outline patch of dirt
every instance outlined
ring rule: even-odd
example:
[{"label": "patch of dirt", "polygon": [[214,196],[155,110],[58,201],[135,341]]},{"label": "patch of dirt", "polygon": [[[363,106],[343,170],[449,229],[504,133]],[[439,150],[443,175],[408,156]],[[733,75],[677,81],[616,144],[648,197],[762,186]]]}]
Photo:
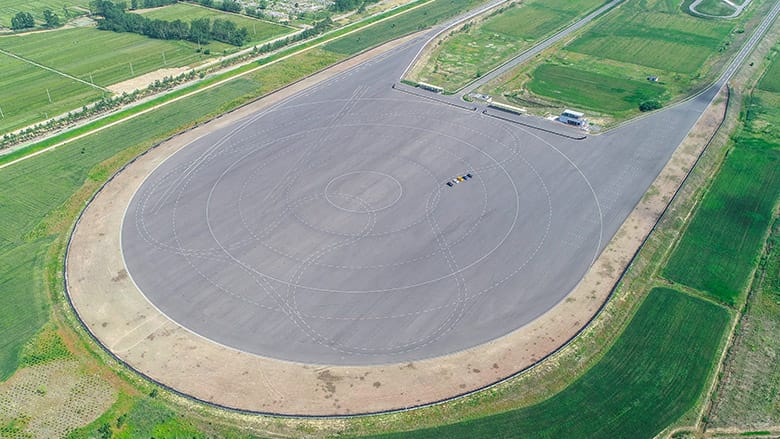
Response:
[{"label": "patch of dirt", "polygon": [[167,68],[161,69],[142,75],[108,86],[107,88],[116,94],[131,93],[136,90],[140,90],[146,88],[157,80],[161,80],[167,77],[175,77],[190,70],[190,67],[180,67],[178,68]]},{"label": "patch of dirt", "polygon": [[0,432],[4,438],[49,438],[62,437],[72,430],[89,424],[111,407],[117,396],[113,387],[98,376],[84,373],[76,360],[55,361],[18,370],[8,381],[0,384]]}]

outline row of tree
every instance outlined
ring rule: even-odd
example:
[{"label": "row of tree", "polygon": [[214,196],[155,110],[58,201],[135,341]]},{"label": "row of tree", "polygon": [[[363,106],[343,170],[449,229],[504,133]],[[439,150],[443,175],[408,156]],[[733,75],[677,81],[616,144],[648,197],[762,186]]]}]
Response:
[{"label": "row of tree", "polygon": [[[35,22],[33,16],[28,12],[20,12],[11,18],[11,28],[14,30],[20,30],[35,27]],[[45,22],[44,27],[51,28],[58,27],[60,24],[60,20],[57,14],[53,13],[50,9],[45,9],[43,12]]]},{"label": "row of tree", "polygon": [[285,46],[291,43],[304,40],[323,33],[332,27],[333,23],[330,17],[326,17],[326,18],[316,23],[311,27],[297,34],[289,36],[283,39],[279,39],[273,42],[267,43],[257,49],[258,52],[263,53],[267,53]]},{"label": "row of tree", "polygon": [[214,40],[238,46],[244,45],[248,38],[248,30],[244,27],[239,28],[233,21],[222,19],[216,19],[212,21],[207,18],[196,19],[188,23],[177,19],[173,21],[150,19],[138,14],[128,13],[124,2],[114,3],[108,0],[93,0],[90,4],[93,13],[104,17],[98,20],[98,29],[119,32],[128,32],[140,34],[156,39],[177,40],[185,40],[203,44]]}]

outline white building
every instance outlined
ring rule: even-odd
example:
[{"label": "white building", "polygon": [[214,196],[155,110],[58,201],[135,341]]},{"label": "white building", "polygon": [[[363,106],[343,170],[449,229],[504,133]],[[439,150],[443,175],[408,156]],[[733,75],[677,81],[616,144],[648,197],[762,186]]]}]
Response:
[{"label": "white building", "polygon": [[583,127],[587,126],[587,121],[584,117],[584,113],[575,111],[574,110],[566,109],[561,114],[558,119],[562,122],[567,124],[576,126]]}]

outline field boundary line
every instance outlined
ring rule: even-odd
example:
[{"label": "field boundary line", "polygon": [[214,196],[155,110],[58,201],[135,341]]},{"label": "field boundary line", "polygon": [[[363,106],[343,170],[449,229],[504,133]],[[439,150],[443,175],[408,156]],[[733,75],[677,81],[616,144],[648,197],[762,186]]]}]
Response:
[{"label": "field boundary line", "polygon": [[[427,0],[417,5],[354,29],[347,32],[300,49],[261,65],[233,75],[203,87],[165,101],[151,107],[132,114],[115,121],[62,141],[48,147],[30,153],[9,162],[0,165],[0,170],[33,157],[58,148],[67,144],[134,118],[196,94],[223,84],[292,57],[365,29],[377,24],[415,10],[430,3],[435,0]],[[238,108],[286,88],[310,77],[315,74],[350,60],[378,45],[351,55],[346,58],[284,86],[252,99]],[[380,44],[384,44],[410,35],[405,34]],[[253,60],[246,64],[240,65],[234,70],[258,61]],[[109,113],[101,118],[109,117],[113,113]]]},{"label": "field boundary line", "polygon": [[67,78],[84,84],[91,87],[96,88],[102,91],[107,92],[111,92],[111,91],[103,87],[83,80],[77,77],[70,75],[66,73],[41,64],[31,60],[25,58],[3,49],[0,49],[0,53],[6,55],[24,62],[34,66],[54,73]]}]

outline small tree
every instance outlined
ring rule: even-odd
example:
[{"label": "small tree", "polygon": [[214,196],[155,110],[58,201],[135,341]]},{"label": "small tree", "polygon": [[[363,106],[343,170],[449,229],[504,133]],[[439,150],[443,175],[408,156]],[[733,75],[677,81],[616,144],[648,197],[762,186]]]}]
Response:
[{"label": "small tree", "polygon": [[45,9],[43,12],[45,23],[46,21],[46,27],[50,28],[54,28],[60,25],[60,18],[49,9]]},{"label": "small tree", "polygon": [[11,23],[11,28],[14,30],[18,30],[27,28],[31,28],[35,26],[34,20],[32,16],[29,12],[19,12],[12,18]]},{"label": "small tree", "polygon": [[644,101],[638,105],[641,112],[646,112],[656,110],[661,108],[662,106],[660,102],[655,100],[647,100],[649,101]]}]

